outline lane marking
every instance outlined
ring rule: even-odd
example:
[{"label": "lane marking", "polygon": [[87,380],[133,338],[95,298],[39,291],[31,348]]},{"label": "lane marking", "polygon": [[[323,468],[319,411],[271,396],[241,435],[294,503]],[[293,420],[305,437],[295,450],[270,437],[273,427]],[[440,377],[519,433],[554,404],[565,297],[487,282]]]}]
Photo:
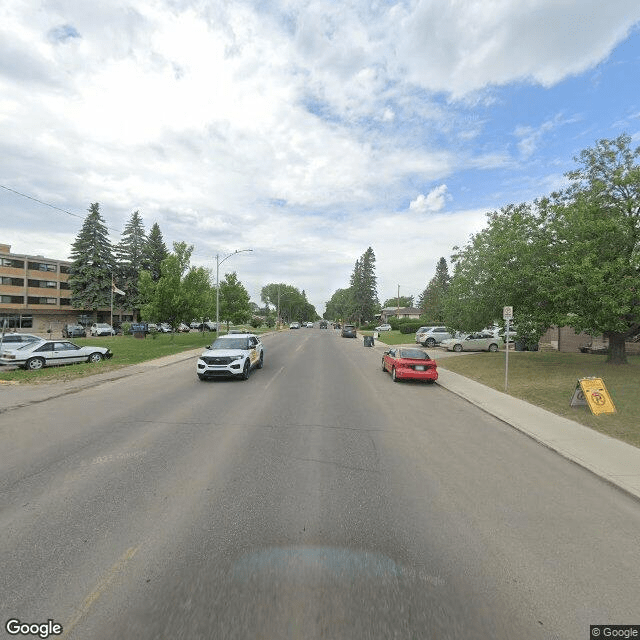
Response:
[{"label": "lane marking", "polygon": [[109,570],[96,586],[85,598],[78,609],[76,613],[68,622],[63,625],[63,633],[60,637],[65,639],[68,635],[83,617],[87,614],[89,610],[107,588],[117,575],[122,572],[128,562],[134,557],[140,546],[136,546],[128,549]]},{"label": "lane marking", "polygon": [[283,372],[284,368],[284,366],[283,366],[274,374],[264,387],[263,392],[266,392],[269,387],[274,380]]}]

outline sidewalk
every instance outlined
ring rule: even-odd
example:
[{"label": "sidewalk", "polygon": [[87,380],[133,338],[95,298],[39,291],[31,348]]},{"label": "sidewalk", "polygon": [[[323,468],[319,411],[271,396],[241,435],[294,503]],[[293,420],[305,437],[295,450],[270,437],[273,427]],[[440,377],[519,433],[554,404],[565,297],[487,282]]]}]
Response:
[{"label": "sidewalk", "polygon": [[[531,437],[536,441],[599,476],[630,494],[640,499],[640,449],[600,433],[576,422],[556,415],[527,402],[491,388],[440,367],[438,371],[438,385],[467,400],[481,409]],[[457,353],[439,352],[437,360],[451,356],[458,357]],[[389,347],[377,340],[374,347],[381,352]],[[460,354],[462,358],[473,354]],[[417,345],[407,344],[412,347]]]}]

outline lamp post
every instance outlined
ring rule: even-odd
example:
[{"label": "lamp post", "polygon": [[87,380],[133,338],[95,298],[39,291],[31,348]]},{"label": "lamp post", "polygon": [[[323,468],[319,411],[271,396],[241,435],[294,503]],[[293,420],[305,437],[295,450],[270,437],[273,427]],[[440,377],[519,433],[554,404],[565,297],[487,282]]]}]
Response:
[{"label": "lamp post", "polygon": [[221,261],[219,258],[219,254],[216,254],[216,332],[219,336],[219,271],[219,266],[228,259],[234,255],[243,252],[252,252],[252,249],[243,249],[241,250],[237,250],[224,257]]}]

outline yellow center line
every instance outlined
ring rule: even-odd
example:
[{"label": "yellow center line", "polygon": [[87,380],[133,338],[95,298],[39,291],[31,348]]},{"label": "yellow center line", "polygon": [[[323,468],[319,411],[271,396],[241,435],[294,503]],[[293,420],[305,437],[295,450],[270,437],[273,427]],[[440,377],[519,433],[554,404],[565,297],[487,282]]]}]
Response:
[{"label": "yellow center line", "polygon": [[63,634],[59,637],[62,639],[67,638],[68,635],[89,610],[107,588],[114,579],[124,568],[129,560],[131,560],[138,550],[138,546],[128,549],[109,570],[92,591],[87,595],[74,615],[67,623],[63,625]]}]

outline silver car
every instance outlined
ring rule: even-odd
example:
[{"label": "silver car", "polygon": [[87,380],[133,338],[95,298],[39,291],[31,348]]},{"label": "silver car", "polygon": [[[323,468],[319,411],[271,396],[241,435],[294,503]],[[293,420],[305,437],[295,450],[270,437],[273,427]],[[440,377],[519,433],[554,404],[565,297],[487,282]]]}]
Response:
[{"label": "silver car", "polygon": [[3,346],[0,356],[0,364],[14,365],[29,370],[38,370],[46,366],[53,366],[83,362],[99,362],[104,359],[110,359],[113,354],[108,348],[96,346],[79,346],[69,341],[61,340],[41,340],[34,342],[29,342],[10,349]]},{"label": "silver car", "polygon": [[462,351],[487,351],[496,352],[503,346],[504,342],[500,337],[496,337],[489,333],[485,333],[481,332],[464,335],[444,341],[441,345],[449,351],[461,352]]},{"label": "silver car", "polygon": [[418,343],[425,347],[432,347],[443,342],[445,340],[452,338],[452,334],[443,326],[433,326],[415,336]]}]

